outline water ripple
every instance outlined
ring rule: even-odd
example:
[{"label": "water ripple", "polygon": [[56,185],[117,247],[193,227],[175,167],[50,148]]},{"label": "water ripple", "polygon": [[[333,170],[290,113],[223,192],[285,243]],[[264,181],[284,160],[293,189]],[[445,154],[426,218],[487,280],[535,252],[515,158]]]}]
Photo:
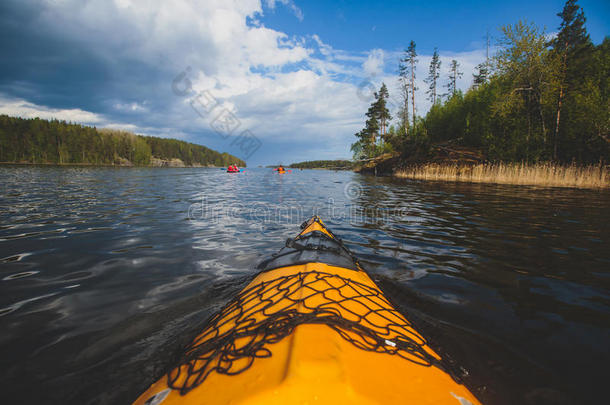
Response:
[{"label": "water ripple", "polygon": [[[600,392],[590,387],[605,387],[604,373],[595,373],[590,366],[610,359],[607,349],[610,320],[610,193],[602,191],[404,181],[360,176],[349,172],[300,171],[280,177],[265,169],[249,169],[246,176],[229,176],[217,169],[152,169],[0,167],[0,247],[2,354],[7,365],[2,388],[5,395],[18,395],[24,402],[129,403],[151,382],[149,376],[161,374],[184,339],[196,333],[199,324],[245,285],[261,258],[277,251],[310,215],[319,213],[354,252],[388,295],[432,340],[470,373],[467,381],[485,402],[498,404],[525,403],[528,397],[549,388],[564,398],[593,403]],[[36,392],[56,392],[55,400],[41,397]]]}]

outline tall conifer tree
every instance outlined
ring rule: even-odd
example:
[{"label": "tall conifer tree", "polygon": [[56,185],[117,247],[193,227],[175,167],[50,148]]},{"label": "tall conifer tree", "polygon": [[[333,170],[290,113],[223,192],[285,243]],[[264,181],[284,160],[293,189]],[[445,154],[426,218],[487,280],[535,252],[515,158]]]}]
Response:
[{"label": "tall conifer tree", "polygon": [[451,97],[456,94],[457,90],[457,80],[462,77],[463,73],[459,71],[460,63],[455,59],[450,62],[449,81],[446,86],[448,89],[448,96]]},{"label": "tall conifer tree", "polygon": [[489,75],[488,65],[484,62],[476,66],[477,71],[473,75],[473,87],[476,88],[485,83],[486,83]]},{"label": "tall conifer tree", "polygon": [[437,83],[440,76],[441,61],[440,60],[437,47],[435,48],[432,56],[429,68],[429,74],[425,81],[429,86],[427,91],[428,99],[432,102],[433,106],[437,101]]},{"label": "tall conifer tree", "polygon": [[568,92],[572,90],[570,85],[577,81],[579,76],[577,66],[578,59],[583,55],[584,51],[591,48],[591,41],[584,25],[586,21],[583,10],[576,4],[576,0],[567,0],[562,11],[557,14],[562,20],[559,29],[559,33],[551,43],[554,53],[559,60],[558,95],[556,114],[553,149],[553,158],[557,160],[557,150],[559,141],[560,131],[561,113],[564,100]]},{"label": "tall conifer tree", "polygon": [[387,107],[387,101],[389,94],[387,87],[383,82],[378,94],[377,95],[376,108],[381,127],[381,136],[384,140],[387,130],[387,123],[391,120],[391,116]]},{"label": "tall conifer tree", "polygon": [[410,87],[411,91],[412,113],[413,127],[415,127],[415,120],[416,116],[415,107],[415,93],[417,89],[415,82],[416,76],[415,71],[418,60],[416,59],[417,55],[416,50],[416,43],[412,40],[407,50],[409,60],[411,77],[411,85]]},{"label": "tall conifer tree", "polygon": [[409,90],[411,99],[412,109],[412,116],[413,126],[415,126],[415,92],[417,88],[415,84],[416,75],[415,71],[418,60],[416,59],[417,55],[416,49],[416,45],[414,41],[410,41],[409,47],[405,50],[404,55],[400,62],[401,62],[401,68],[400,75],[403,79],[409,83]]},{"label": "tall conifer tree", "polygon": [[410,87],[411,85],[408,61],[406,49],[404,57],[399,60],[399,80],[402,102],[400,113],[401,123],[405,131],[405,135],[408,135],[409,121],[409,103]]}]

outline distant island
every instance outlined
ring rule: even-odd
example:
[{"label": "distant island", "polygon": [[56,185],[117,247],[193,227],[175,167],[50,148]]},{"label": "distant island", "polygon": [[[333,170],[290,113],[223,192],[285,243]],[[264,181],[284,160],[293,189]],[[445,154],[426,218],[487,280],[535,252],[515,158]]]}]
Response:
[{"label": "distant island", "polygon": [[75,165],[128,166],[169,167],[222,167],[235,163],[242,167],[246,166],[246,162],[227,153],[221,153],[203,146],[174,139],[138,135],[130,132],[110,129],[99,129],[57,120],[29,119],[0,115],[0,163]]},{"label": "distant island", "polygon": [[307,161],[296,163],[289,165],[290,168],[309,169],[318,169],[341,170],[352,170],[356,164],[352,161],[348,160],[316,160],[314,161]]}]

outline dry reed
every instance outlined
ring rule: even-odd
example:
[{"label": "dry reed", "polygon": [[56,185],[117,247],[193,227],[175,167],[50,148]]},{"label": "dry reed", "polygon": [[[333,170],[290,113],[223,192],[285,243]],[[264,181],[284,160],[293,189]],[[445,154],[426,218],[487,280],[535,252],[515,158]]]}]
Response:
[{"label": "dry reed", "polygon": [[484,164],[469,166],[435,164],[431,163],[418,166],[414,166],[395,172],[395,177],[425,180],[458,181],[470,182],[546,186],[555,187],[604,188],[610,187],[610,174],[608,168],[603,166],[579,166],[575,165],[563,166],[549,163],[539,164],[510,163]]}]

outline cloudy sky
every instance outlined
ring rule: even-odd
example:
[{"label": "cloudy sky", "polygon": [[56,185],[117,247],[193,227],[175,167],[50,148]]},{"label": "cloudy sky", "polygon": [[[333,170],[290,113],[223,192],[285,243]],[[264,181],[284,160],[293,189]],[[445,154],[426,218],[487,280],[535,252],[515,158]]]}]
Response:
[{"label": "cloudy sky", "polygon": [[[494,2],[484,1],[429,1],[195,0],[1,0],[0,5],[0,113],[26,117],[56,118],[101,127],[121,128],[143,134],[181,139],[245,157],[242,142],[244,135],[256,137],[262,146],[246,158],[249,165],[293,162],[314,159],[349,158],[353,134],[362,127],[372,88],[386,82],[392,99],[398,95],[396,77],[398,58],[411,39],[416,41],[419,55],[418,80],[423,80],[434,46],[440,50],[444,80],[450,59],[458,59],[465,73],[458,86],[465,90],[471,83],[473,68],[485,58],[485,34],[488,29],[494,42],[498,27],[526,17],[553,33],[560,23],[555,14],[564,6],[561,0]],[[609,32],[610,2],[580,0],[588,19],[587,27],[594,42],[599,44]],[[425,114],[429,106],[423,93],[423,82],[417,101],[417,114]]]}]

